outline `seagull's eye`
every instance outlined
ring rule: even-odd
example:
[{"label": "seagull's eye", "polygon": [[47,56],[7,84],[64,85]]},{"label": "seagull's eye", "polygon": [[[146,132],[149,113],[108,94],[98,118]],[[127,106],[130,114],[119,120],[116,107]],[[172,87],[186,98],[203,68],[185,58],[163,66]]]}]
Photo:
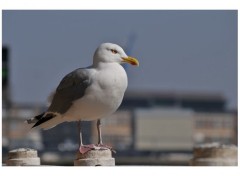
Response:
[{"label": "seagull's eye", "polygon": [[111,51],[113,54],[117,54],[118,53],[117,50],[111,49]]}]

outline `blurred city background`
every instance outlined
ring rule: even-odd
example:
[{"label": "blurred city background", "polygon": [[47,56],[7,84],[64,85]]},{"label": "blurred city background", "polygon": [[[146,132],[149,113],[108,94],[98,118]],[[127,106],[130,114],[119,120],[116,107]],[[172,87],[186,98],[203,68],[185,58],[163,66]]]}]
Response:
[{"label": "blurred city background", "polygon": [[[121,106],[117,112],[110,117],[103,120],[102,130],[104,143],[111,145],[118,152],[114,155],[117,165],[188,165],[194,145],[212,142],[218,142],[222,144],[237,144],[237,11],[232,10],[194,11],[171,11],[165,10],[149,11],[29,11],[2,10],[2,17],[2,132],[2,161],[6,161],[8,150],[25,147],[38,150],[43,164],[62,165],[72,165],[78,146],[78,140],[77,123],[65,123],[49,130],[32,130],[27,134],[23,124],[25,120],[41,113],[48,108],[47,98],[55,89],[63,76],[77,68],[88,66],[92,63],[93,52],[100,43],[107,42],[116,43],[123,47],[128,55],[138,58],[141,64],[138,68],[125,65],[129,80],[129,85]],[[84,143],[97,143],[96,122],[84,122]]]}]

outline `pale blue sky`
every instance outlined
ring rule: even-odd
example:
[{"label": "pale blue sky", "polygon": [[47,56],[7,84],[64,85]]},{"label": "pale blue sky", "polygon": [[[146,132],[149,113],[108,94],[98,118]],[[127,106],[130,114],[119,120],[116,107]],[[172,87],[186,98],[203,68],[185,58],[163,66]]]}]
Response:
[{"label": "pale blue sky", "polygon": [[[11,84],[12,100],[17,103],[42,103],[46,102],[47,97],[56,87],[63,76],[76,68],[88,66],[92,63],[92,55],[98,45],[103,42],[111,42],[116,43],[124,47],[133,45],[130,54],[138,58],[140,62],[140,68],[128,66],[129,84],[129,90],[191,92],[195,92],[220,93],[227,97],[228,107],[233,108],[237,108],[237,11],[222,11],[218,10],[208,11],[169,11],[165,10],[153,11],[70,11],[3,11],[3,45],[9,46],[10,50]],[[135,36],[133,40],[129,40],[131,35]]]}]

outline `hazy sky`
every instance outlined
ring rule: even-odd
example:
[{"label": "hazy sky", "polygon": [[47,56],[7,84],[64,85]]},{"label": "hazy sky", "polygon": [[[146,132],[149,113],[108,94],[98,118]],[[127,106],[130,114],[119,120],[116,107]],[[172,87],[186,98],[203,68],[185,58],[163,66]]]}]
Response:
[{"label": "hazy sky", "polygon": [[166,10],[152,11],[84,11],[3,11],[3,44],[10,48],[11,89],[13,101],[17,103],[42,103],[46,102],[47,97],[56,87],[63,76],[76,68],[88,66],[92,63],[92,59],[93,53],[99,44],[103,42],[113,42],[129,49],[131,55],[138,58],[140,62],[140,68],[128,66],[129,84],[128,90],[160,91],[191,92],[205,92],[220,93],[227,97],[228,107],[234,108],[237,107],[237,11],[168,11]]}]

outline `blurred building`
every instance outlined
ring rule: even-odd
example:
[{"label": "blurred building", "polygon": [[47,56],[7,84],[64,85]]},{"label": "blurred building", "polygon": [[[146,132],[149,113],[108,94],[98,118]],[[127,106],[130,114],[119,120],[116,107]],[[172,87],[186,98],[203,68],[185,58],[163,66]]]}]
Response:
[{"label": "blurred building", "polygon": [[194,122],[195,120],[194,129],[194,139],[195,143],[199,144],[200,143],[206,143],[217,142],[225,144],[237,144],[236,141],[236,128],[235,128],[237,116],[235,113],[231,113],[227,112],[223,113],[218,113],[200,112],[194,114]]},{"label": "blurred building", "polygon": [[[133,110],[120,110],[110,117],[108,118],[102,119],[102,133],[104,142],[112,146],[117,150],[121,150],[132,149],[140,151],[190,151],[194,145],[199,144],[213,142],[219,142],[225,144],[236,144],[237,137],[236,122],[237,117],[235,113],[229,112],[196,112],[189,109],[177,108],[140,108]],[[97,137],[96,124],[92,122],[93,138],[92,142],[97,141]]]},{"label": "blurred building", "polygon": [[148,108],[157,106],[160,107],[173,107],[186,108],[191,109],[195,111],[212,112],[221,112],[225,111],[226,100],[225,99],[221,94],[215,93],[191,92],[193,93],[187,92],[171,92],[153,91],[149,92],[139,91],[130,91],[126,92],[125,97],[122,104],[120,108],[125,109],[140,107],[143,108]]},{"label": "blurred building", "polygon": [[193,147],[194,142],[192,137],[193,131],[193,111],[189,110],[174,108],[155,108],[151,109],[136,109],[135,132],[135,149],[141,151],[157,151],[155,152],[164,151],[191,151]]}]

